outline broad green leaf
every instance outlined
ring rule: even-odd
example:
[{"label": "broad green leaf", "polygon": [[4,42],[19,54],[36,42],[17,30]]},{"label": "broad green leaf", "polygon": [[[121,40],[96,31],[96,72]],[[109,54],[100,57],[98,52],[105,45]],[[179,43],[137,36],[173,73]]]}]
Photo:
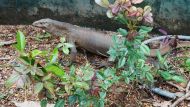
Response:
[{"label": "broad green leaf", "polygon": [[158,60],[161,61],[163,59],[161,55],[160,51],[157,50],[156,53]]},{"label": "broad green leaf", "polygon": [[43,87],[43,83],[39,82],[34,86],[34,93],[37,94],[41,91],[42,91]]},{"label": "broad green leaf", "polygon": [[50,63],[55,63],[58,57],[58,48],[54,48],[54,49],[50,57]]},{"label": "broad green leaf", "polygon": [[86,90],[88,90],[90,88],[88,84],[85,82],[75,82],[74,85],[75,87],[82,88]]},{"label": "broad green leaf", "polygon": [[127,36],[128,33],[127,30],[120,28],[117,30],[122,36]]},{"label": "broad green leaf", "polygon": [[65,102],[64,101],[63,99],[58,99],[58,100],[55,105],[54,107],[64,107]]},{"label": "broad green leaf", "polygon": [[113,18],[115,16],[113,15],[111,10],[107,10],[106,14],[108,18]]},{"label": "broad green leaf", "polygon": [[46,70],[51,72],[56,75],[56,76],[61,77],[65,74],[65,72],[62,68],[55,64],[49,64],[51,65],[47,65],[45,68]]},{"label": "broad green leaf", "polygon": [[172,75],[167,71],[164,71],[160,72],[162,77],[166,80],[171,80],[172,79]]},{"label": "broad green leaf", "polygon": [[154,81],[154,77],[153,76],[150,72],[146,72],[146,77],[148,81],[153,82]]},{"label": "broad green leaf", "polygon": [[50,79],[51,79],[52,74],[49,74],[45,76],[42,78],[42,81],[46,81]]},{"label": "broad green leaf", "polygon": [[60,43],[55,47],[59,48],[63,46],[63,45],[64,44]]},{"label": "broad green leaf", "polygon": [[140,68],[143,68],[145,64],[145,60],[143,59],[138,59],[138,61]]},{"label": "broad green leaf", "polygon": [[99,102],[100,103],[100,107],[104,107],[105,100],[104,102],[104,100],[106,96],[106,92],[101,92],[99,93],[100,97]]},{"label": "broad green leaf", "polygon": [[15,46],[17,50],[21,51],[19,52],[24,52],[25,47],[26,43],[25,37],[23,33],[20,31],[18,31],[16,35],[16,39],[17,43]]},{"label": "broad green leaf", "polygon": [[72,90],[73,86],[70,84],[66,84],[65,86],[65,90],[68,94],[72,94]]},{"label": "broad green leaf", "polygon": [[20,75],[17,73],[13,73],[8,79],[5,83],[5,86],[9,88],[10,87],[14,85],[20,78]]},{"label": "broad green leaf", "polygon": [[95,0],[96,3],[101,6],[107,8],[109,7],[109,1],[107,0]]},{"label": "broad green leaf", "polygon": [[146,55],[150,55],[150,49],[147,45],[143,44],[141,44],[140,48],[142,52]]},{"label": "broad green leaf", "polygon": [[0,100],[4,98],[6,95],[0,92]]},{"label": "broad green leaf", "polygon": [[[82,77],[84,80],[85,81],[91,80],[94,75],[94,70],[92,68],[88,68],[83,70],[84,75]],[[90,66],[89,65],[89,67],[90,67]]]},{"label": "broad green leaf", "polygon": [[124,66],[126,62],[126,58],[124,57],[120,59],[119,58],[118,64],[118,68],[120,68]]},{"label": "broad green leaf", "polygon": [[70,95],[68,99],[69,105],[74,105],[77,100],[77,96],[73,95],[71,97]]},{"label": "broad green leaf", "polygon": [[68,48],[72,48],[74,46],[70,43],[64,43],[64,45]]},{"label": "broad green leaf", "polygon": [[141,26],[140,27],[139,34],[142,35],[149,33],[151,30],[152,32],[153,27]]},{"label": "broad green leaf", "polygon": [[62,50],[64,53],[68,55],[69,53],[69,49],[67,47],[63,47]]},{"label": "broad green leaf", "polygon": [[189,66],[190,66],[190,59],[189,57],[186,61],[186,65]]},{"label": "broad green leaf", "polygon": [[176,75],[172,77],[172,81],[173,80],[180,83],[185,82],[187,81],[181,76],[178,76]]},{"label": "broad green leaf", "polygon": [[32,57],[35,57],[41,54],[43,52],[39,50],[34,50],[30,53],[32,53]]},{"label": "broad green leaf", "polygon": [[63,44],[66,40],[65,37],[61,37],[60,40]]},{"label": "broad green leaf", "polygon": [[99,103],[100,103],[100,107],[104,107],[104,101],[100,100]]},{"label": "broad green leaf", "polygon": [[115,19],[121,23],[124,24],[128,24],[128,21],[123,14],[118,14],[116,18]]},{"label": "broad green leaf", "polygon": [[106,96],[106,92],[100,92],[99,94],[101,99],[104,99]]},{"label": "broad green leaf", "polygon": [[[20,56],[19,59],[20,60],[25,64],[28,64],[33,65],[34,62],[32,62],[32,58],[31,60],[28,56]],[[34,59],[33,61],[35,61]]]},{"label": "broad green leaf", "polygon": [[74,65],[73,64],[70,68],[70,73],[69,71],[70,75],[70,76],[74,76],[75,74],[75,70],[76,70]]},{"label": "broad green leaf", "polygon": [[54,85],[50,82],[46,82],[48,81],[44,82],[44,86],[53,96],[54,94]]},{"label": "broad green leaf", "polygon": [[45,99],[41,100],[40,103],[41,107],[46,107],[47,105],[47,100]]}]

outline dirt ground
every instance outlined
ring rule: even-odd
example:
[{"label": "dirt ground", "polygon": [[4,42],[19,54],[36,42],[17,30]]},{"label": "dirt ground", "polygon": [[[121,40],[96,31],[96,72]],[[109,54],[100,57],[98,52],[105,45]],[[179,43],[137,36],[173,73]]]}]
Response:
[{"label": "dirt ground", "polygon": [[[13,46],[11,45],[3,45],[5,46],[0,46],[0,94],[4,95],[6,97],[1,98],[0,96],[0,107],[15,107],[15,105],[11,102],[14,101],[22,101],[26,100],[33,101],[37,101],[39,100],[36,95],[33,94],[32,86],[31,85],[31,89],[26,90],[22,89],[15,89],[17,88],[13,87],[10,89],[6,89],[4,85],[5,80],[8,78],[13,71],[11,65],[15,60],[17,56],[17,54]],[[122,107],[151,107],[156,103],[162,102],[160,105],[164,104],[163,102],[170,101],[170,99],[167,99],[151,93],[149,90],[145,90],[141,88],[138,86],[133,86],[129,85],[127,86],[121,83],[122,84],[117,84],[112,87],[112,90],[116,90],[115,93],[111,93],[106,97],[108,98],[110,103],[108,106],[112,107],[116,107],[119,105]],[[59,41],[59,37],[53,36],[46,38],[41,39],[37,37],[39,37],[45,33],[46,32],[42,29],[33,27],[34,26],[26,25],[19,25],[15,26],[7,25],[1,25],[0,28],[0,42],[5,41],[15,41],[16,33],[17,30],[21,30],[25,34],[27,41],[27,45],[26,50],[39,49],[41,50],[54,48]],[[78,63],[76,64],[80,65],[85,64],[87,61],[91,63],[94,68],[98,67],[99,66],[93,63],[97,62],[101,63],[106,62],[107,58],[102,57],[92,54],[88,53],[86,57],[83,50],[81,50],[78,55],[77,57]],[[177,91],[176,90],[176,88],[163,82],[160,83],[156,84],[157,86],[173,92]],[[180,107],[184,107],[188,105],[188,101],[186,102],[181,103]],[[121,93],[116,92],[121,88],[127,90]],[[175,64],[176,62],[172,63]]]}]

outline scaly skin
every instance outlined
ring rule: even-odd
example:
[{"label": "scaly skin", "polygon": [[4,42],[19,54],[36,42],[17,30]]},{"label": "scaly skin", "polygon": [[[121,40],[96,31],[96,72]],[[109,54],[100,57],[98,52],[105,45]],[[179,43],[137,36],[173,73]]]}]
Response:
[{"label": "scaly skin", "polygon": [[[66,38],[69,42],[70,43],[74,45],[74,46],[71,50],[71,57],[74,57],[77,51],[76,49],[76,45],[89,51],[93,53],[98,54],[103,56],[107,56],[107,52],[109,49],[109,47],[113,46],[112,38],[111,35],[106,34],[102,32],[100,32],[87,28],[80,27],[67,23],[54,20],[50,19],[46,18],[48,19],[42,19],[34,22],[32,25],[37,27],[44,28],[49,32],[54,34],[56,35],[63,36],[65,30],[69,31],[69,35],[66,36]],[[150,51],[150,55],[148,55],[146,56],[155,57],[158,50],[159,52],[160,50],[161,55],[163,55],[167,53],[173,49],[173,48],[169,43],[157,49],[151,49]],[[190,47],[190,42],[188,41],[179,41],[177,48],[182,47]],[[163,36],[161,37],[157,37],[144,41],[143,43],[147,44],[155,40],[160,40],[166,37],[167,36]],[[184,40],[190,40],[190,38],[189,36],[185,36],[179,35],[178,37]]]},{"label": "scaly skin", "polygon": [[94,30],[88,28],[84,28],[80,27],[67,23],[54,20],[50,19],[42,19],[38,21],[36,21],[31,25],[38,27],[45,28],[47,31],[56,35],[60,35],[63,36],[64,30],[66,30],[70,33],[69,34],[66,38],[67,41],[75,46],[71,49],[71,53],[73,57],[75,55],[77,51],[76,49],[76,45],[89,51],[93,53],[98,54],[103,56],[107,56],[107,51],[108,51],[110,46],[112,46],[112,37],[109,35],[102,32],[98,32]]}]

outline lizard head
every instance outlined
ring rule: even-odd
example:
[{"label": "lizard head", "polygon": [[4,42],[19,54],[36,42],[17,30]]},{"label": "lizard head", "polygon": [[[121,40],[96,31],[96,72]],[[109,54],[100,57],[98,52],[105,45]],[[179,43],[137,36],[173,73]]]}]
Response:
[{"label": "lizard head", "polygon": [[46,19],[42,19],[34,22],[31,24],[36,27],[45,28],[49,28],[47,27],[51,26],[51,22],[54,20],[48,18],[44,18]]}]

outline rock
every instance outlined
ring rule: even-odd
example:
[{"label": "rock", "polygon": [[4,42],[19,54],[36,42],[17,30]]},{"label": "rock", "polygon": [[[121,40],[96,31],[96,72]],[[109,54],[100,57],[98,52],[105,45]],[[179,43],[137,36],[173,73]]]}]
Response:
[{"label": "rock", "polygon": [[[114,30],[119,27],[122,27],[118,24],[114,22],[116,21],[112,21],[105,16],[106,14],[106,10],[95,3],[94,0],[0,0],[0,23],[3,24],[31,24],[33,21],[38,19],[47,17],[71,23],[80,25],[93,27],[100,28],[108,30]],[[145,4],[150,4],[153,8],[153,13],[155,21],[157,27],[161,27],[166,29],[170,32],[176,34],[188,34],[190,35],[189,27],[190,21],[190,1],[188,0],[145,0]],[[109,1],[113,1],[115,0],[111,0]]]}]

